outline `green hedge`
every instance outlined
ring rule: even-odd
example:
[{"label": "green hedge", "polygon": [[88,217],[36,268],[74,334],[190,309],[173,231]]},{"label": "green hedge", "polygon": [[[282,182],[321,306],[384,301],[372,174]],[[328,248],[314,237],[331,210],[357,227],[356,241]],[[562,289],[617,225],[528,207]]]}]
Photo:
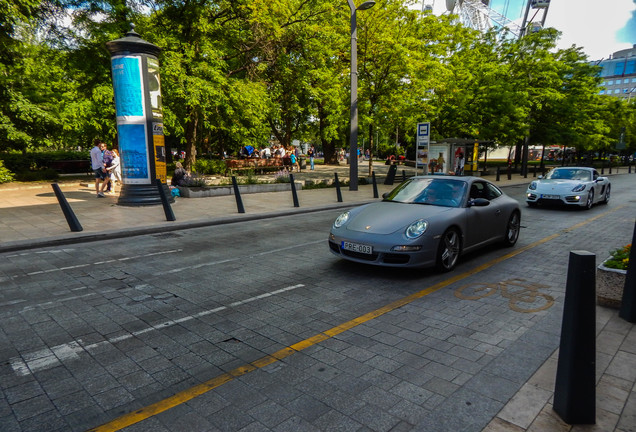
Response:
[{"label": "green hedge", "polygon": [[14,174],[5,167],[2,160],[0,160],[0,184],[5,183],[12,182],[14,179]]},{"label": "green hedge", "polygon": [[50,152],[28,152],[24,154],[18,152],[4,153],[0,153],[0,158],[4,163],[5,167],[11,172],[16,173],[46,169],[51,161],[66,160],[90,160],[90,153],[87,151],[52,151]]}]

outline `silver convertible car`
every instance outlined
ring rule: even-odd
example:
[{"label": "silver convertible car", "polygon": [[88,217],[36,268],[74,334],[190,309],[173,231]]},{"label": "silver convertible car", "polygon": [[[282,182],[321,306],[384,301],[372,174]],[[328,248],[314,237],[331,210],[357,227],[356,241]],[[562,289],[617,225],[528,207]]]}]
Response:
[{"label": "silver convertible car", "polygon": [[600,202],[605,204],[609,202],[611,190],[611,184],[608,178],[600,176],[594,168],[584,167],[561,167],[552,169],[545,177],[540,177],[536,180],[531,182],[526,192],[526,204],[531,207],[540,204],[551,204],[577,206],[589,209],[596,203]]},{"label": "silver convertible car", "polygon": [[383,266],[404,267],[428,267],[437,266],[440,271],[449,271],[454,268],[461,254],[492,243],[500,242],[507,246],[514,246],[519,236],[521,214],[518,202],[506,195],[492,183],[477,177],[460,177],[435,175],[413,177],[385,195],[382,201],[364,205],[342,213],[334,222],[329,235],[329,246],[332,253],[347,260]]}]

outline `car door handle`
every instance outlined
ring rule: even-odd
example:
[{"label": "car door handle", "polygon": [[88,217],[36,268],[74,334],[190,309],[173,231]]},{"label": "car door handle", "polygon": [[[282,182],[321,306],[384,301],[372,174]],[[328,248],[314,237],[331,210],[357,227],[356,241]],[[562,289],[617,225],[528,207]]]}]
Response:
[{"label": "car door handle", "polygon": [[498,208],[495,212],[495,213],[497,216],[501,214],[501,210],[499,209]]}]

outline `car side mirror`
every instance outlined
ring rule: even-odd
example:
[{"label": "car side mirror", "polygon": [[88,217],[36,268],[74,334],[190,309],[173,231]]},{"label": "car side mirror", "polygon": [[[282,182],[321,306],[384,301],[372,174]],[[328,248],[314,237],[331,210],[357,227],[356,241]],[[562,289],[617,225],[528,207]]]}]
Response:
[{"label": "car side mirror", "polygon": [[475,206],[479,207],[488,206],[490,203],[490,201],[484,198],[473,198],[468,201],[468,204],[470,207]]},{"label": "car side mirror", "polygon": [[544,177],[543,175],[540,175],[536,178],[541,179],[545,178]]},{"label": "car side mirror", "polygon": [[385,199],[389,196],[389,192],[386,192],[382,194],[382,198]]},{"label": "car side mirror", "polygon": [[597,177],[595,180],[595,182],[598,182],[596,183],[605,181],[608,179],[605,177]]}]

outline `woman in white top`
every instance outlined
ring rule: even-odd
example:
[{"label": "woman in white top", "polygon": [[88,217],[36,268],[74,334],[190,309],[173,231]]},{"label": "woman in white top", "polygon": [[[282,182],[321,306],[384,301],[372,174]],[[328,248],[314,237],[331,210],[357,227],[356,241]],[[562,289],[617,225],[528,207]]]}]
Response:
[{"label": "woman in white top", "polygon": [[111,151],[113,155],[113,159],[111,165],[107,169],[111,176],[111,182],[112,186],[111,189],[111,193],[115,194],[115,188],[116,182],[122,184],[121,168],[120,161],[120,157],[117,149],[112,149]]}]

